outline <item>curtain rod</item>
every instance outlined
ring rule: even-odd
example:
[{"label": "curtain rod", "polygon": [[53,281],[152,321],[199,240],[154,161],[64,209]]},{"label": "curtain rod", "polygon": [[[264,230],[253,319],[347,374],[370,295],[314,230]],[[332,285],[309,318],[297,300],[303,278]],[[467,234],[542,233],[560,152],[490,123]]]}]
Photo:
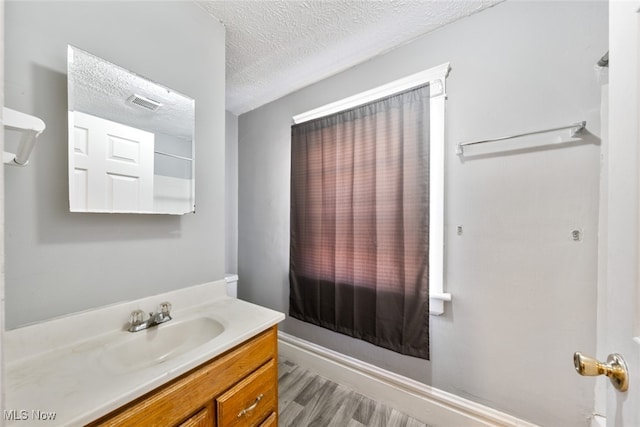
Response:
[{"label": "curtain rod", "polygon": [[510,139],[532,135],[551,132],[568,129],[572,129],[571,136],[576,137],[578,133],[582,132],[586,126],[586,121],[581,121],[573,124],[559,127],[535,131],[529,132],[513,135],[508,136],[500,137],[477,141],[460,143],[457,145],[456,154],[460,155],[464,155],[464,147],[474,145],[505,140]]},{"label": "curtain rod", "polygon": [[431,97],[446,95],[445,86],[445,80],[451,69],[450,62],[442,64],[377,87],[306,112],[293,116],[292,120],[293,124],[298,124],[342,111],[357,107],[364,104],[411,89],[424,84],[437,81],[440,83],[437,87],[432,89]]}]

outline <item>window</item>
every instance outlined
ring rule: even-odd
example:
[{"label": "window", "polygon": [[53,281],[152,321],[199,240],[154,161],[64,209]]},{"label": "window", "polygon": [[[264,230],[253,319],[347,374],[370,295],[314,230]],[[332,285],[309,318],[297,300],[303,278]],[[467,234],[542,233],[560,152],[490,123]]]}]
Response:
[{"label": "window", "polygon": [[[412,76],[363,95],[354,105],[351,98],[329,106],[330,113],[314,111],[293,120],[303,122],[292,126],[290,316],[352,336],[407,355],[428,359],[429,286],[435,281],[441,284],[442,262],[442,191],[442,170],[444,119],[444,79],[449,66],[445,64],[439,68],[439,76],[431,70],[420,74],[422,81]],[[439,162],[438,173],[433,172],[433,162]]]}]

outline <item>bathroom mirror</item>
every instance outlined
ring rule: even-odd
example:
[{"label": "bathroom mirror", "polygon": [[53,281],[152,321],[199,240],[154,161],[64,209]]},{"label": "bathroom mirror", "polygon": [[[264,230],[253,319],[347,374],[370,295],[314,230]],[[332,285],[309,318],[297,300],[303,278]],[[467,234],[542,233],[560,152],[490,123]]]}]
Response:
[{"label": "bathroom mirror", "polygon": [[69,199],[71,212],[91,212],[180,214],[195,212],[194,146],[195,100],[70,45],[69,45],[68,50]]}]

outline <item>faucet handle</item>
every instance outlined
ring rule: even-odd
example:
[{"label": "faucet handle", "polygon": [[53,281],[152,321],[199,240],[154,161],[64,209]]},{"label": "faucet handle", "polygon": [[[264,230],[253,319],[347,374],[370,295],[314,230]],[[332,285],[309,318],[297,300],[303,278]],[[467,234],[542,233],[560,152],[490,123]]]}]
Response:
[{"label": "faucet handle", "polygon": [[159,311],[163,316],[167,316],[169,315],[172,308],[172,306],[170,302],[164,302],[159,305]]},{"label": "faucet handle", "polygon": [[142,310],[138,309],[131,312],[130,317],[130,324],[133,326],[142,324],[145,320],[146,313]]}]

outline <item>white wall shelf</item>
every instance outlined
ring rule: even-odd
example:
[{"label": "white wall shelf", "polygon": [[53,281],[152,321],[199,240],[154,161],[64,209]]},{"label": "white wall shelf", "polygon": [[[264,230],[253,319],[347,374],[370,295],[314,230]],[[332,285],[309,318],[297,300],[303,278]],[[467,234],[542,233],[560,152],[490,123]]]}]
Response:
[{"label": "white wall shelf", "polygon": [[3,107],[3,124],[5,130],[17,131],[22,133],[18,148],[16,153],[3,152],[3,162],[8,165],[17,166],[24,166],[28,164],[31,153],[35,145],[36,138],[45,130],[46,126],[43,120],[33,116],[5,107]]}]

